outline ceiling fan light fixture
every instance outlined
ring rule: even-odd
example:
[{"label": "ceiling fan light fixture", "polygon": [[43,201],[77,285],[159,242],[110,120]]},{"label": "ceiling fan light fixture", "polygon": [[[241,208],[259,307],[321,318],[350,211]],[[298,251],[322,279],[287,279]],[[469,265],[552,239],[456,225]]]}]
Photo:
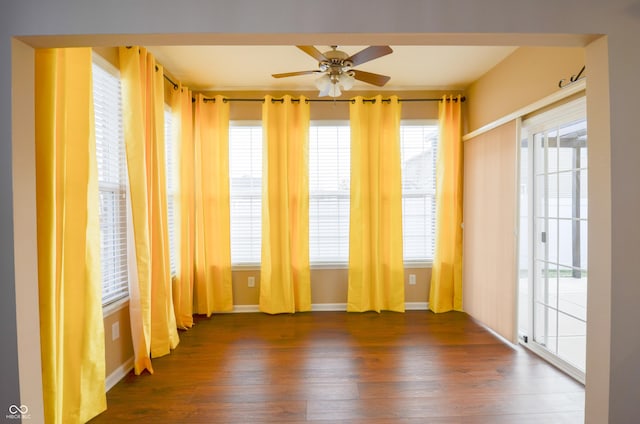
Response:
[{"label": "ceiling fan light fixture", "polygon": [[334,97],[339,97],[342,93],[338,84],[332,83],[329,79],[329,82],[321,88],[319,88],[320,91],[318,95],[320,97],[327,97],[325,96]]},{"label": "ceiling fan light fixture", "polygon": [[353,86],[355,82],[355,79],[352,73],[348,72],[341,75],[340,76],[339,83],[342,87],[342,89],[346,91],[350,90]]},{"label": "ceiling fan light fixture", "polygon": [[323,91],[328,88],[331,84],[331,81],[329,75],[325,73],[314,81],[317,89],[321,91]]},{"label": "ceiling fan light fixture", "polygon": [[338,97],[342,94],[339,85],[339,79],[337,76],[328,74],[323,74],[320,78],[316,79],[315,83],[318,90],[320,91],[318,95],[320,97],[330,96],[331,97]]},{"label": "ceiling fan light fixture", "polygon": [[342,95],[342,90],[347,91],[353,87],[355,80],[354,76],[349,72],[346,73],[334,74],[325,73],[315,81],[315,85],[320,92],[318,97],[323,97],[327,96],[334,97],[338,97]]}]

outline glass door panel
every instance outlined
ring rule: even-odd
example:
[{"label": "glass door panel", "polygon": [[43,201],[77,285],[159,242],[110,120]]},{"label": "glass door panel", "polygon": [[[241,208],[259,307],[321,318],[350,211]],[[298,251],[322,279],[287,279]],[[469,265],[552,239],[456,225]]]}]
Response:
[{"label": "glass door panel", "polygon": [[570,368],[577,369],[583,380],[585,367],[587,276],[587,135],[586,118],[549,121],[529,126],[523,122],[524,131],[520,149],[520,251],[519,306],[525,310],[519,312],[521,339],[534,350],[540,348],[557,359],[559,365],[566,364]]}]

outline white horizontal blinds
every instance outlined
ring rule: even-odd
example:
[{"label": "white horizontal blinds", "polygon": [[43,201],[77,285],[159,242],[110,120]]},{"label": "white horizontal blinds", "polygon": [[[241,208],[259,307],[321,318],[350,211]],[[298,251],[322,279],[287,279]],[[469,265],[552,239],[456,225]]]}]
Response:
[{"label": "white horizontal blinds", "polygon": [[349,244],[350,172],[350,129],[347,121],[343,125],[335,126],[311,126],[309,142],[309,246],[310,261],[312,264],[333,263],[348,263]]},{"label": "white horizontal blinds", "polygon": [[101,250],[102,302],[105,305],[128,296],[127,233],[126,166],[122,116],[122,108],[119,73],[107,64],[93,63],[93,84],[94,100],[96,147],[99,186]]},{"label": "white horizontal blinds", "polygon": [[262,160],[263,143],[262,136],[262,127],[258,125],[242,126],[232,123],[229,130],[229,158],[230,192],[231,260],[233,265],[252,264],[259,264],[261,259],[261,250]]},{"label": "white horizontal blinds", "polygon": [[403,204],[403,245],[405,262],[425,262],[433,259],[435,226],[435,166],[437,154],[438,132],[438,125],[420,125],[402,124],[401,129],[401,149]]},{"label": "white horizontal blinds", "polygon": [[175,205],[174,205],[177,183],[175,179],[177,173],[175,167],[176,161],[174,143],[175,138],[173,130],[173,114],[170,106],[165,104],[164,119],[165,141],[165,152],[166,172],[165,176],[167,189],[167,208],[170,261],[170,268],[171,276],[174,277],[177,275],[177,263],[176,254],[177,250],[176,241]]}]

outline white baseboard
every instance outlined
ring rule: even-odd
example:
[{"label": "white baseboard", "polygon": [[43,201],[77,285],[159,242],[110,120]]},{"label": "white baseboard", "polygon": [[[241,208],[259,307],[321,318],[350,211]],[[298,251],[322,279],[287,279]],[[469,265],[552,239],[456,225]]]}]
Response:
[{"label": "white baseboard", "polygon": [[118,383],[121,379],[125,377],[134,366],[134,357],[132,357],[121,365],[108,376],[106,377],[105,382],[106,393],[107,392]]},{"label": "white baseboard", "polygon": [[[312,311],[347,311],[347,303],[323,303],[321,304],[311,304]],[[260,312],[258,305],[234,305],[232,313],[253,313]],[[405,302],[405,310],[428,310],[428,302]]]},{"label": "white baseboard", "polygon": [[405,310],[428,310],[429,306],[428,302],[406,302],[405,305]]},{"label": "white baseboard", "polygon": [[324,303],[322,304],[312,304],[312,311],[346,311],[347,309],[347,304],[345,303]]},{"label": "white baseboard", "polygon": [[234,305],[232,313],[253,313],[260,312],[259,307],[259,305]]}]

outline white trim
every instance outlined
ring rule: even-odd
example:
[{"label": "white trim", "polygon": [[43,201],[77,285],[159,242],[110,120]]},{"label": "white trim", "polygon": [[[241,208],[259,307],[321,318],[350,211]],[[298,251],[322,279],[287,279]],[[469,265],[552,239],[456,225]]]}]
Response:
[{"label": "white trim", "polygon": [[462,141],[466,141],[485,133],[506,123],[510,122],[527,114],[536,111],[586,89],[586,78],[582,78],[576,82],[554,93],[526,106],[496,120],[467,134],[462,137]]},{"label": "white trim", "polygon": [[347,309],[347,304],[345,303],[322,303],[320,304],[312,304],[312,312],[325,311],[341,311],[345,312]]},{"label": "white trim", "polygon": [[[310,270],[323,270],[327,269],[332,270],[337,270],[348,269],[348,262],[314,262],[310,263]],[[433,268],[433,259],[426,259],[424,260],[416,260],[404,261],[404,269],[414,269]],[[258,264],[232,264],[232,272],[239,271],[261,271],[261,264],[257,263]]]},{"label": "white trim", "polygon": [[326,269],[333,270],[337,270],[348,269],[349,265],[348,262],[316,262],[310,264],[310,269],[313,270],[322,270]]},{"label": "white trim", "polygon": [[262,266],[258,263],[239,263],[237,264],[232,264],[231,268],[232,272],[237,271],[260,271]]},{"label": "white trim", "polygon": [[114,302],[107,305],[103,306],[102,311],[103,309],[103,318],[106,318],[114,314],[119,311],[128,307],[129,305],[129,296],[120,299]]},{"label": "white trim", "polygon": [[423,260],[404,261],[404,269],[419,269],[432,268],[433,266],[433,259],[426,259],[424,260]]},{"label": "white trim", "polygon": [[423,310],[428,310],[429,308],[429,303],[427,302],[405,302],[405,310],[410,310],[414,311]]},{"label": "white trim", "polygon": [[585,373],[569,363],[555,355],[540,345],[533,341],[526,343],[519,339],[519,344],[531,351],[554,366],[579,382],[584,385],[585,383]]},{"label": "white trim", "polygon": [[134,367],[134,357],[131,357],[112,372],[105,380],[105,391],[108,392],[112,388],[130,372]]},{"label": "white trim", "polygon": [[[311,304],[311,312],[338,311],[346,312],[347,308],[347,303],[321,303],[319,304]],[[259,305],[234,305],[233,311],[230,313],[253,313],[260,312]],[[405,310],[428,310],[429,306],[428,302],[405,302]]]},{"label": "white trim", "polygon": [[253,313],[260,312],[259,307],[259,305],[234,305],[233,309],[230,313]]}]

